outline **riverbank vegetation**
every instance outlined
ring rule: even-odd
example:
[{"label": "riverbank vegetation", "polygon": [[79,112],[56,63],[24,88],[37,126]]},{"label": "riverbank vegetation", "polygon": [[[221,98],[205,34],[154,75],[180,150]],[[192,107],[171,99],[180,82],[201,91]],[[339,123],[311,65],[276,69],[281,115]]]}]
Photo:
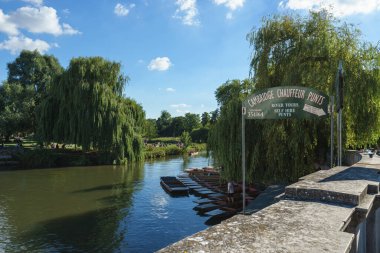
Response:
[{"label": "riverbank vegetation", "polygon": [[[344,90],[343,143],[346,148],[354,148],[376,143],[380,136],[380,77],[379,72],[380,58],[379,47],[360,40],[360,32],[355,26],[339,22],[326,11],[311,13],[306,17],[291,15],[269,17],[263,20],[262,26],[249,33],[247,37],[252,47],[251,74],[252,78],[244,80],[235,80],[227,81],[216,90],[216,97],[219,107],[220,115],[215,125],[210,129],[209,148],[218,164],[224,166],[223,177],[241,180],[241,103],[249,95],[261,89],[277,86],[299,86],[312,87],[327,94],[336,93],[334,88],[339,60],[343,60],[345,77]],[[328,163],[329,156],[330,118],[318,120],[299,120],[295,119],[277,120],[246,120],[246,149],[247,177],[249,182],[282,182],[286,183],[296,181],[299,177],[312,172],[320,166]]]},{"label": "riverbank vegetation", "polygon": [[[170,114],[164,110],[159,120],[146,120],[143,108],[137,102],[123,94],[124,88],[129,78],[121,73],[121,64],[106,60],[100,57],[81,57],[72,59],[67,69],[63,69],[54,56],[42,55],[38,52],[22,51],[14,61],[8,64],[8,79],[0,88],[0,135],[3,143],[9,143],[11,136],[19,138],[32,135],[38,149],[24,152],[17,156],[23,167],[52,166],[70,165],[115,164],[124,164],[128,162],[140,161],[146,157],[156,157],[188,153],[192,149],[206,149],[202,147],[191,147],[190,142],[206,142],[208,133],[200,130],[206,126],[207,122],[201,123],[199,115],[189,113],[182,117],[171,118]],[[179,139],[180,147],[173,146],[145,145],[155,137],[180,137],[184,132],[193,134],[194,141],[189,134],[183,141]],[[65,151],[50,150],[50,143],[67,146]],[[74,151],[68,148],[69,144],[76,147]]]}]

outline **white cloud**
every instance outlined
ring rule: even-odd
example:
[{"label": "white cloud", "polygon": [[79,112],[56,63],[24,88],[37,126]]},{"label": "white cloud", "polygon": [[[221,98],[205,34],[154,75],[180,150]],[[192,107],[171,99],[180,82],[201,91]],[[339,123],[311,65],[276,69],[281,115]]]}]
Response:
[{"label": "white cloud", "polygon": [[133,4],[129,5],[129,8],[126,6],[120,3],[117,3],[114,9],[114,13],[118,16],[127,16],[129,13],[131,9],[135,7],[135,4]]},{"label": "white cloud", "polygon": [[37,50],[42,54],[49,50],[52,46],[57,47],[58,45],[57,44],[51,45],[50,45],[46,42],[42,40],[37,39],[35,40],[28,38],[24,36],[12,36],[7,40],[5,41],[0,43],[0,49],[7,50],[11,52],[11,54],[16,54],[25,49],[26,50]]},{"label": "white cloud", "polygon": [[166,88],[165,90],[168,92],[174,92],[177,91],[173,88]]},{"label": "white cloud", "polygon": [[174,15],[174,18],[178,18],[178,19],[182,20],[183,24],[191,26],[198,25],[200,23],[198,19],[197,20],[198,10],[196,6],[196,0],[176,0],[176,4],[178,7]]},{"label": "white cloud", "polygon": [[174,104],[170,105],[171,107],[176,108],[188,108],[192,106],[187,104],[181,103],[183,104]]},{"label": "white cloud", "polygon": [[235,10],[235,9],[243,7],[245,0],[213,0],[213,2],[217,5],[223,5],[230,9],[231,10]]},{"label": "white cloud", "polygon": [[30,3],[35,5],[40,6],[43,4],[43,0],[21,0],[24,2]]},{"label": "white cloud", "polygon": [[67,16],[70,15],[71,11],[70,13],[70,10],[66,8],[67,9],[63,9],[62,12],[64,14]]},{"label": "white cloud", "polygon": [[19,33],[16,25],[9,20],[10,18],[10,16],[3,13],[3,12],[0,8],[0,32],[7,33],[5,34],[12,35],[16,35]]},{"label": "white cloud", "polygon": [[233,19],[233,15],[232,12],[228,12],[226,15],[226,19],[230,20]]},{"label": "white cloud", "polygon": [[148,66],[148,69],[152,71],[154,70],[161,71],[165,71],[169,69],[172,64],[169,58],[167,57],[158,57],[152,60],[151,61]]},{"label": "white cloud", "polygon": [[[72,28],[70,25],[66,24],[60,25],[59,22],[59,18],[55,9],[50,7],[43,6],[38,8],[32,7],[22,7],[18,9],[14,12],[9,15],[9,21],[19,29],[24,29],[32,33],[46,33],[51,34],[56,36],[66,34],[71,35],[75,34],[79,34],[80,32]],[[7,33],[11,35],[13,34]]]},{"label": "white cloud", "polygon": [[176,112],[176,113],[183,114],[190,113],[190,111],[188,110],[181,110],[177,109]]},{"label": "white cloud", "polygon": [[375,11],[380,10],[380,0],[289,0],[285,1],[281,1],[279,5],[281,7],[290,9],[295,10],[317,10],[326,9],[332,12],[335,16],[340,17],[358,14],[368,14]]},{"label": "white cloud", "polygon": [[62,34],[70,35],[81,34],[81,32],[80,32],[77,30],[76,30],[69,25],[70,24],[63,23],[62,26],[63,30],[62,28]]}]

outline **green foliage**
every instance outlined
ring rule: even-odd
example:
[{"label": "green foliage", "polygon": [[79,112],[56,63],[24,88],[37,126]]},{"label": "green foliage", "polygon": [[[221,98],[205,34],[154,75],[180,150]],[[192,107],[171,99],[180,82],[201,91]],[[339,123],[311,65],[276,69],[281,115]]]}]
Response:
[{"label": "green foliage", "polygon": [[245,80],[242,82],[238,80],[231,80],[233,81],[228,81],[217,89],[216,94],[216,98],[220,107],[220,116],[215,124],[211,126],[208,141],[208,149],[212,151],[213,156],[217,163],[225,168],[223,171],[222,178],[239,180],[241,177],[241,117],[240,119],[241,111],[241,103],[245,97],[242,93],[246,85],[253,86],[252,82]]},{"label": "green foliage", "polygon": [[180,139],[183,144],[185,150],[189,145],[190,145],[192,140],[191,141],[191,137],[190,134],[186,131],[184,131],[181,135]]},{"label": "green foliage", "polygon": [[278,16],[263,21],[263,26],[247,36],[254,50],[251,65],[257,89],[283,85],[295,85],[312,87],[329,94],[334,86],[336,80],[337,68],[339,60],[343,60],[345,76],[344,97],[345,101],[344,112],[344,134],[343,138],[346,147],[355,147],[376,141],[380,135],[379,78],[379,70],[376,60],[379,56],[379,48],[367,43],[360,42],[360,31],[351,25],[341,24],[326,12],[310,13],[310,16],[305,18],[289,16]]},{"label": "green foliage", "polygon": [[[378,49],[369,44],[360,43],[358,30],[354,27],[346,24],[341,25],[325,12],[318,12],[304,18],[297,16],[277,16],[264,20],[262,27],[252,31],[248,36],[253,49],[251,67],[252,81],[229,81],[216,90],[216,98],[220,106],[220,114],[216,123],[211,128],[209,138],[209,147],[218,163],[224,166],[223,178],[241,179],[241,102],[250,94],[257,90],[277,86],[293,85],[311,87],[329,94],[335,82],[339,59],[343,59],[345,72],[344,140],[345,146],[355,147],[378,139],[380,133],[379,128],[379,68],[370,64],[380,55]],[[290,119],[274,121],[264,120],[246,121],[246,146],[247,178],[249,182],[260,181],[266,183],[295,181],[300,177],[313,171],[313,163],[325,163],[329,147],[330,128],[329,119],[315,121]]]},{"label": "green foliage", "polygon": [[38,109],[39,115],[39,124],[38,135],[41,141],[54,141],[62,143],[73,143],[81,146],[84,151],[92,149],[103,151],[110,151],[115,154],[116,160],[120,162],[140,160],[143,156],[143,145],[141,135],[145,121],[145,114],[141,106],[133,100],[122,97],[122,90],[128,78],[120,73],[120,63],[107,61],[100,57],[80,58],[72,59],[68,68],[57,83],[52,86],[49,95],[41,104]]},{"label": "green foliage", "polygon": [[15,60],[7,65],[8,69],[8,84],[5,92],[8,92],[6,100],[7,108],[0,109],[0,114],[8,124],[6,126],[8,134],[13,134],[17,132],[22,132],[26,133],[34,132],[36,127],[35,111],[40,102],[47,94],[50,87],[57,77],[62,74],[63,70],[58,61],[54,56],[42,55],[37,51],[27,51],[23,50]]},{"label": "green foliage", "polygon": [[201,127],[203,128],[196,129],[192,131],[190,135],[193,142],[202,143],[207,143],[208,136],[209,132],[209,128],[205,127]]},{"label": "green foliage", "polygon": [[18,83],[25,87],[26,86],[32,86],[36,90],[39,97],[46,95],[47,91],[54,81],[55,77],[63,73],[63,69],[56,58],[53,56],[45,55],[41,55],[37,50],[31,51],[23,50],[17,58],[12,62],[7,64],[8,70],[8,83]]},{"label": "green foliage", "polygon": [[201,123],[204,128],[208,123],[209,123],[211,118],[209,113],[205,112],[201,115]]},{"label": "green foliage", "polygon": [[147,146],[144,153],[145,157],[146,158],[150,159],[172,155],[181,155],[183,152],[183,150],[179,147],[175,145],[166,145],[168,146],[161,147]]},{"label": "green foliage", "polygon": [[212,125],[216,123],[219,116],[219,110],[217,109],[211,112],[210,124]]},{"label": "green foliage", "polygon": [[207,144],[205,143],[191,143],[189,147],[188,146],[188,150],[201,151],[206,151],[207,149]]},{"label": "green foliage", "polygon": [[181,135],[184,130],[185,132],[186,126],[186,118],[182,116],[178,116],[180,117],[174,117],[172,120],[171,124],[169,128],[170,130],[167,132],[171,135],[169,136],[179,136]]},{"label": "green foliage", "polygon": [[0,134],[4,136],[8,139],[13,134],[20,132],[29,132],[33,127],[33,123],[35,102],[33,96],[35,92],[33,87],[29,86],[24,87],[20,84],[13,83],[15,84],[4,83],[0,88]]},{"label": "green foliage", "polygon": [[159,136],[170,136],[169,131],[169,130],[172,120],[171,116],[169,112],[165,110],[164,109],[161,113],[161,115],[157,120],[157,128]]},{"label": "green foliage", "polygon": [[157,130],[156,121],[155,119],[146,119],[144,125],[144,137],[150,139],[154,138],[158,136]]},{"label": "green foliage", "polygon": [[176,137],[157,137],[159,138],[155,138],[150,141],[155,143],[157,142],[161,142],[167,144],[174,144],[179,142],[180,140],[180,138]]},{"label": "green foliage", "polygon": [[189,133],[194,129],[201,127],[200,118],[198,114],[186,113],[185,116],[185,131],[189,132]]}]

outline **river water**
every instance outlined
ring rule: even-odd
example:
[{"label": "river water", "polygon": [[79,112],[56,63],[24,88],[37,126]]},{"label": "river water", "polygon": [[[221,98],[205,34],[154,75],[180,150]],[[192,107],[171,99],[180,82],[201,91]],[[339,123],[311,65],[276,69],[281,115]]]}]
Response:
[{"label": "river water", "polygon": [[0,171],[0,253],[7,252],[152,252],[208,227],[203,223],[210,217],[199,216],[192,209],[196,204],[192,201],[198,199],[192,195],[181,197],[172,197],[165,192],[160,185],[160,176],[175,176],[188,167],[202,167],[208,165],[208,158],[199,156],[185,159],[181,157],[162,160],[157,160],[139,165],[127,166],[111,166],[79,167],[16,171]]}]

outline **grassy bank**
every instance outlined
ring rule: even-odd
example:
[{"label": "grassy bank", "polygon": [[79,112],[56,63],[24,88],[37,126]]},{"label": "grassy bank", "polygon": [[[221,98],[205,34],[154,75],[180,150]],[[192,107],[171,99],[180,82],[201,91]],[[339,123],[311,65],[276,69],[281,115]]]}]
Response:
[{"label": "grassy bank", "polygon": [[[76,150],[68,145],[71,148],[63,149],[55,149],[47,148],[41,149],[36,147],[36,145],[23,145],[24,148],[16,150],[15,145],[6,145],[5,149],[12,150],[12,160],[18,162],[17,168],[23,169],[46,168],[80,166],[109,165],[114,163],[112,155],[108,153],[95,151],[89,152],[84,152],[80,150]],[[171,144],[174,140],[167,140],[167,142],[160,142],[160,145],[148,144],[145,147],[144,153],[145,159],[151,159],[179,155],[188,155],[192,152],[206,151],[206,144],[202,144],[194,143],[185,149],[176,144]]]},{"label": "grassy bank", "polygon": [[187,155],[192,152],[206,151],[206,144],[202,143],[204,144],[193,143],[193,144],[188,147],[188,148],[184,149],[174,144],[172,144],[164,146],[154,147],[156,146],[148,146],[146,147],[144,155],[146,159],[150,159],[175,155]]}]

